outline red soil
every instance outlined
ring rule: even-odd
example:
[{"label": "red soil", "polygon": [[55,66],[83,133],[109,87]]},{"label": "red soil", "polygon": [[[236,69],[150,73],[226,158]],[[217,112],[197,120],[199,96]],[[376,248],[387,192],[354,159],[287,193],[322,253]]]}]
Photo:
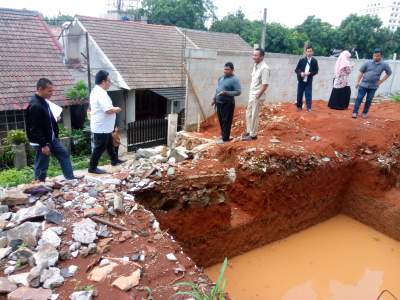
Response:
[{"label": "red soil", "polygon": [[[256,141],[242,142],[239,137],[244,131],[245,109],[236,109],[232,134],[235,138],[232,142],[212,147],[194,167],[189,163],[182,165],[177,175],[181,178],[196,173],[220,172],[228,168],[236,168],[237,179],[228,189],[225,204],[198,209],[192,208],[156,213],[162,225],[180,241],[185,251],[199,264],[205,266],[222,261],[225,256],[230,257],[279,239],[316,224],[340,213],[345,213],[400,240],[400,204],[395,201],[400,192],[397,188],[400,152],[397,143],[400,132],[400,105],[388,102],[373,105],[367,119],[351,119],[351,110],[343,111],[330,110],[324,101],[314,101],[312,113],[297,112],[292,104],[264,106],[261,112],[259,136]],[[215,138],[220,135],[217,120],[214,115],[196,136]],[[278,143],[271,142],[271,139],[279,139]],[[320,140],[316,141],[311,138],[319,136]]]}]

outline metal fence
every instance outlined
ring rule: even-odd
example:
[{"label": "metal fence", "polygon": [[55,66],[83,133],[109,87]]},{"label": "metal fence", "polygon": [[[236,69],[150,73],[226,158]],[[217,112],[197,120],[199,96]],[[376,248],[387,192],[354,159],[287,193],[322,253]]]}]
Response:
[{"label": "metal fence", "polygon": [[127,144],[128,151],[134,151],[139,148],[148,147],[152,147],[167,144],[168,126],[168,119],[150,119],[148,120],[141,120],[128,123],[127,138]]}]

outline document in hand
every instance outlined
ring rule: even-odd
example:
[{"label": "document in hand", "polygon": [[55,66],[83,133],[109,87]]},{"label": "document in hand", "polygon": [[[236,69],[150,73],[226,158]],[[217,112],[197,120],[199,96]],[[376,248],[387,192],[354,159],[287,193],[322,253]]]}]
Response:
[{"label": "document in hand", "polygon": [[46,101],[49,105],[51,111],[53,115],[56,120],[60,117],[63,109],[59,106],[51,101],[50,101],[46,99]]}]

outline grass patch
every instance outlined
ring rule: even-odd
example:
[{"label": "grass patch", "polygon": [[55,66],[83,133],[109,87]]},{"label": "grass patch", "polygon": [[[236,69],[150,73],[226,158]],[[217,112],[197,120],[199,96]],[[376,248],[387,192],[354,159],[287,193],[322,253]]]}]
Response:
[{"label": "grass patch", "polygon": [[400,103],[400,94],[392,96],[392,100],[395,102],[396,102]]},{"label": "grass patch", "polygon": [[[33,167],[27,167],[19,171],[18,169],[12,168],[7,169],[0,171],[0,187],[11,187],[32,182],[34,179],[34,174]],[[72,162],[73,170],[87,169],[88,167],[90,156],[71,156]],[[56,158],[52,157],[50,159],[47,177],[55,177],[61,175],[62,171]],[[99,165],[105,165],[109,163],[108,155],[103,155],[99,161]]]}]

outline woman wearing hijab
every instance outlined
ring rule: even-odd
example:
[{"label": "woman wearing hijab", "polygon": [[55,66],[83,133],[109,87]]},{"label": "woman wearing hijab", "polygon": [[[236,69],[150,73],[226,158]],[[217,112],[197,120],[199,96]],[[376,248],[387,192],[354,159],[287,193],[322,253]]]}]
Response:
[{"label": "woman wearing hijab", "polygon": [[334,87],[333,87],[328,105],[330,108],[335,109],[343,110],[348,108],[349,103],[350,99],[351,91],[349,84],[349,75],[351,74],[352,68],[350,61],[351,53],[345,49],[340,55],[336,63],[335,68]]}]

